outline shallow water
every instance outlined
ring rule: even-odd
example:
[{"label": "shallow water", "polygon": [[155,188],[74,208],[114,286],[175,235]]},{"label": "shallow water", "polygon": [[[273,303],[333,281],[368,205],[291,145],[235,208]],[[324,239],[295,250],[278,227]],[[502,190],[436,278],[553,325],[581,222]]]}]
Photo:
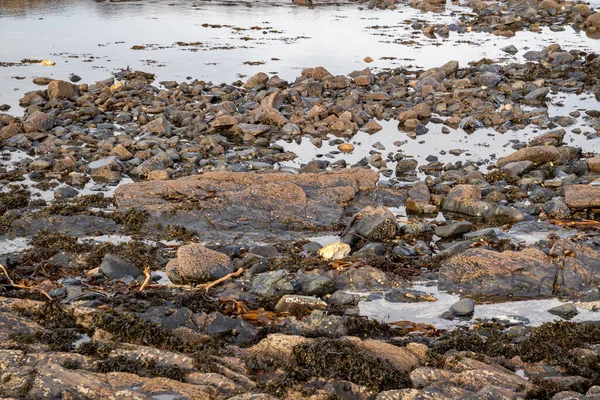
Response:
[{"label": "shallow water", "polygon": [[[369,301],[363,301],[359,302],[360,315],[367,316],[381,321],[390,322],[406,320],[430,324],[439,329],[447,329],[462,325],[470,325],[478,319],[490,319],[516,315],[530,320],[530,326],[538,326],[546,322],[561,320],[558,316],[550,314],[546,311],[563,303],[557,299],[531,300],[489,304],[476,304],[473,318],[469,320],[457,319],[450,321],[439,318],[441,314],[449,309],[451,305],[460,300],[460,296],[439,291],[435,282],[419,282],[414,284],[412,288],[432,295],[438,300],[434,302],[406,303],[395,303],[389,302],[384,299]],[[600,313],[587,310],[577,307],[580,312],[572,321],[600,321]]]},{"label": "shallow water", "polygon": [[[323,159],[332,162],[343,159],[351,165],[370,155],[372,151],[380,152],[384,159],[390,154],[401,153],[406,157],[416,159],[421,166],[429,163],[425,160],[429,155],[437,156],[440,162],[473,161],[488,164],[515,151],[511,144],[515,142],[527,142],[537,136],[551,130],[531,125],[522,130],[500,133],[490,128],[478,129],[470,134],[460,129],[449,129],[450,133],[446,134],[442,133],[443,124],[427,123],[429,133],[411,138],[410,133],[398,129],[398,122],[394,120],[377,122],[384,128],[373,135],[361,131],[348,140],[356,148],[350,153],[340,153],[335,145],[330,145],[328,141],[336,138],[331,135],[323,140],[321,147],[315,147],[308,136],[302,137],[300,143],[281,140],[276,143],[298,155],[297,159],[281,164],[287,167],[297,167],[315,159]],[[593,132],[593,128],[589,127],[582,111],[593,109],[600,109],[600,103],[591,95],[580,95],[564,93],[559,93],[552,96],[548,106],[549,117],[565,116],[574,111],[581,111],[582,115],[574,125],[564,128],[567,132],[564,139],[565,144],[582,148],[584,152],[598,151],[599,139],[587,139],[583,132]],[[394,170],[396,163],[391,161],[387,163],[387,168]],[[460,155],[450,154],[449,150],[462,150]],[[582,133],[576,134],[571,131],[576,128],[581,129]],[[384,146],[384,151],[373,146]],[[479,168],[486,174],[485,168]]]},{"label": "shallow water", "polygon": [[[485,57],[498,60],[520,61],[527,48],[538,50],[551,43],[560,43],[564,48],[588,50],[597,48],[599,42],[567,26],[563,32],[551,32],[547,27],[540,33],[520,32],[513,38],[503,38],[484,33],[451,33],[449,38],[430,39],[410,26],[416,20],[432,23],[454,23],[470,9],[449,3],[443,13],[423,12],[400,4],[397,10],[369,10],[356,4],[328,4],[310,8],[279,1],[268,1],[243,3],[228,1],[144,1],[119,3],[67,0],[5,0],[0,3],[0,62],[18,63],[23,59],[50,59],[56,62],[55,67],[45,67],[39,64],[0,67],[0,102],[14,106],[10,113],[19,114],[18,100],[25,92],[41,88],[31,83],[34,77],[46,76],[66,80],[72,72],[82,77],[84,82],[92,82],[110,77],[110,73],[126,67],[156,73],[159,80],[185,80],[187,76],[216,82],[231,82],[242,76],[264,71],[291,80],[300,75],[300,70],[305,67],[324,66],[334,74],[345,74],[368,66],[375,69],[405,67],[431,68],[454,58],[463,64]],[[520,51],[514,56],[503,53],[500,48],[513,43]],[[375,61],[369,65],[362,60],[369,55]],[[145,46],[144,50],[133,50],[133,46]]]}]

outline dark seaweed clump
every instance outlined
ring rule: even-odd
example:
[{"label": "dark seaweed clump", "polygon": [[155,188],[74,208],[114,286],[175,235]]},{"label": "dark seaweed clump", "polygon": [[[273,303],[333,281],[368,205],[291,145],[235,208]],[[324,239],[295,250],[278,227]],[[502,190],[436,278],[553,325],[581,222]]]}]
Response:
[{"label": "dark seaweed clump", "polygon": [[149,213],[144,210],[136,210],[132,208],[126,212],[122,213],[115,213],[112,218],[119,224],[123,224],[125,233],[139,233],[144,224],[146,223],[149,217]]},{"label": "dark seaweed clump", "polygon": [[[266,374],[267,379],[258,385],[261,389],[277,396],[285,396],[287,390],[315,377],[349,381],[376,391],[381,391],[408,388],[411,384],[407,373],[398,369],[388,361],[380,358],[344,339],[336,339],[320,338],[312,342],[298,345],[294,347],[291,359],[287,364],[274,359],[254,357],[247,360],[245,365],[250,373],[257,375],[262,373]],[[284,369],[284,373],[273,380],[273,372],[278,369]]]},{"label": "dark seaweed clump", "polygon": [[19,343],[24,344],[41,343],[47,345],[50,351],[71,352],[74,348],[73,343],[82,336],[73,330],[59,329],[56,330],[48,331],[38,331],[33,334],[14,334],[10,336],[11,339]]},{"label": "dark seaweed clump", "polygon": [[101,313],[94,316],[93,323],[93,327],[103,329],[113,334],[116,340],[131,343],[135,343],[163,348],[173,348],[181,345],[181,341],[171,334],[169,330],[160,324],[140,318],[130,313],[119,313],[112,311],[111,312]]},{"label": "dark seaweed clump", "polygon": [[379,391],[408,388],[411,384],[407,373],[399,370],[388,361],[378,357],[358,347],[348,340],[338,339],[318,339],[313,342],[297,345],[293,350],[293,356],[298,366],[306,371],[308,376],[317,376],[327,378],[336,378],[353,382],[370,388]]},{"label": "dark seaweed clump", "polygon": [[133,360],[123,356],[119,356],[115,357],[111,357],[97,363],[96,368],[99,373],[118,372],[123,372],[135,374],[142,377],[162,377],[180,381],[184,381],[184,373],[177,365],[165,366],[157,365],[156,361],[151,359]]}]

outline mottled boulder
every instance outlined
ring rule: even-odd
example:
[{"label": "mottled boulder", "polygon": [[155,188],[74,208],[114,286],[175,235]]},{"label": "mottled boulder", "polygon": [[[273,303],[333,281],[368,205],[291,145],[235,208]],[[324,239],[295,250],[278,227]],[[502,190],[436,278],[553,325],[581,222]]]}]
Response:
[{"label": "mottled boulder", "polygon": [[55,119],[50,117],[49,115],[40,111],[36,111],[31,114],[23,124],[23,130],[25,133],[36,132],[43,132],[47,131],[51,129],[55,126]]},{"label": "mottled boulder", "polygon": [[600,207],[600,187],[596,186],[582,185],[567,185],[564,190],[564,197],[566,205],[570,208],[575,209],[583,209]]},{"label": "mottled boulder", "polygon": [[[322,174],[312,173],[293,175],[282,173],[251,173],[211,172],[169,181],[142,182],[120,186],[115,192],[115,201],[119,210],[142,209],[160,217],[164,223],[178,224],[197,231],[243,229],[247,232],[251,230],[303,230],[319,228],[332,228],[346,222],[346,207],[359,205],[363,206],[375,204],[375,191],[378,175],[375,171],[364,169],[346,169]],[[182,202],[194,205],[186,212],[176,213]],[[162,213],[172,211],[170,216]]]},{"label": "mottled boulder", "polygon": [[65,81],[59,80],[53,80],[48,85],[48,94],[49,98],[56,98],[71,99],[75,97],[77,93],[75,86],[71,83]]},{"label": "mottled boulder", "polygon": [[204,247],[198,244],[190,244],[179,247],[177,254],[177,258],[168,263],[166,269],[167,274],[173,283],[203,283],[221,278],[229,273],[233,272],[230,258],[224,254]]},{"label": "mottled boulder", "polygon": [[363,209],[356,215],[351,223],[347,227],[342,236],[342,241],[350,245],[355,244],[362,239],[369,241],[380,241],[393,238],[397,232],[397,223],[394,215],[385,207],[374,208],[370,206]]}]

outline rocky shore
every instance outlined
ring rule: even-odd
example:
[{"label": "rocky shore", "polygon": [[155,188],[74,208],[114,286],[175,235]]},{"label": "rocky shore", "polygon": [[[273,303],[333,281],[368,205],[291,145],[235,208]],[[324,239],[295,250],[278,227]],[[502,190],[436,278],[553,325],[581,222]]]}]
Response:
[{"label": "rocky shore", "polygon": [[[428,70],[398,69],[376,72],[368,68],[336,76],[321,66],[304,69],[294,82],[261,72],[244,80],[218,85],[198,80],[157,82],[153,74],[123,69],[110,79],[93,83],[37,78],[43,87],[20,98],[23,116],[0,115],[0,398],[269,399],[600,399],[600,221],[600,156],[570,145],[577,134],[594,143],[600,133],[600,103],[561,115],[551,115],[548,102],[554,94],[600,97],[600,55],[554,45],[527,51],[525,63],[495,63],[487,58],[464,66],[453,60]],[[600,26],[596,13],[585,4],[544,2],[468,3],[475,15],[460,27],[507,37],[519,30],[573,24],[593,35]],[[442,163],[435,153],[415,158],[403,150],[402,140],[427,140],[435,126],[444,134],[460,129],[470,134],[484,128],[497,140],[510,131],[536,134],[509,142],[501,154],[484,159],[453,149],[458,161]],[[418,320],[377,320],[361,312],[361,304],[372,301],[426,306],[440,300],[413,285],[425,281],[461,298],[433,320],[453,322],[451,330]],[[536,311],[549,321],[536,327],[526,316],[501,314],[481,320],[474,317],[483,305],[560,298],[562,306]],[[397,124],[395,149],[379,144],[365,150],[353,137],[381,132],[389,120]],[[298,157],[287,145],[302,142],[335,149],[295,168]],[[450,27],[423,27],[425,34],[445,35]],[[370,2],[368,7],[393,8],[394,1]],[[345,156],[364,154],[359,162],[346,162]],[[412,4],[424,8],[435,5],[426,1]]]}]

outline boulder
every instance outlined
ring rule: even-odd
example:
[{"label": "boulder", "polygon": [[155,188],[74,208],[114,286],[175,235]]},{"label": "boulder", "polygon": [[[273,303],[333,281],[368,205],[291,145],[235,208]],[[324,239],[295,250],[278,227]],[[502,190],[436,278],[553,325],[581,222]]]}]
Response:
[{"label": "boulder", "polygon": [[219,279],[233,271],[230,258],[225,254],[209,249],[198,244],[190,244],[179,247],[176,259],[172,260],[167,264],[166,271],[169,278],[172,282],[177,284],[188,283],[203,283]]},{"label": "boulder", "polygon": [[583,209],[600,207],[600,187],[596,186],[582,185],[569,185],[564,187],[564,199],[567,206],[572,209]]},{"label": "boulder", "polygon": [[540,165],[555,160],[559,155],[558,149],[554,146],[534,146],[520,149],[509,155],[498,160],[497,165],[501,167],[511,162],[526,161],[531,161],[535,165]]},{"label": "boulder", "polygon": [[346,228],[342,235],[342,242],[352,245],[358,243],[361,239],[369,241],[382,241],[393,238],[397,232],[397,224],[395,216],[385,207],[380,207],[376,208],[369,206],[360,211],[355,215],[353,220]]},{"label": "boulder", "polygon": [[48,85],[48,98],[54,98],[71,99],[75,97],[77,93],[76,88],[73,84],[65,81],[59,80],[53,80]]}]

